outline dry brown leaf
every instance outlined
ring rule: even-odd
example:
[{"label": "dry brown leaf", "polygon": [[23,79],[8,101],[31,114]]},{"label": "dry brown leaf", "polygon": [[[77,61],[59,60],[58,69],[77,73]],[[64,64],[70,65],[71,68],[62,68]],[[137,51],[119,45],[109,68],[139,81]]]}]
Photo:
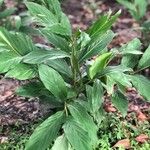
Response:
[{"label": "dry brown leaf", "polygon": [[130,140],[128,139],[124,139],[119,141],[112,147],[123,147],[121,148],[129,149],[131,147],[130,142]]},{"label": "dry brown leaf", "polygon": [[144,143],[149,140],[149,139],[148,135],[142,134],[141,134],[135,138],[136,141],[140,143]]},{"label": "dry brown leaf", "polygon": [[138,112],[137,115],[138,120],[143,122],[147,120],[148,120],[148,119],[145,114],[141,113],[143,112]]},{"label": "dry brown leaf", "polygon": [[117,111],[116,108],[111,105],[106,104],[104,107],[105,111],[108,112],[116,112]]}]

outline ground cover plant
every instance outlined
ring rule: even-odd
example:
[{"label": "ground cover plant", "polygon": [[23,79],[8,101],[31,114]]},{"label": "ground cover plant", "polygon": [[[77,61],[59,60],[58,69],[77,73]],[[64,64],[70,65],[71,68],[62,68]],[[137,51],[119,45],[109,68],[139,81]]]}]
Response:
[{"label": "ground cover plant", "polygon": [[135,0],[131,1],[125,0],[117,0],[118,4],[119,3],[126,8],[127,8],[131,15],[137,22],[139,25],[139,27],[133,28],[133,30],[137,30],[141,31],[142,37],[141,35],[141,39],[142,41],[144,46],[146,47],[148,46],[150,41],[149,40],[149,33],[150,33],[149,29],[150,25],[149,22],[149,18],[147,21],[145,17],[145,16],[148,9],[149,9],[148,7],[149,1],[147,0],[139,1],[141,0]]},{"label": "ground cover plant", "polygon": [[[56,0],[48,0],[46,1],[42,1],[42,4],[38,4],[34,2],[26,2],[26,5],[36,24],[39,36],[44,37],[48,42],[44,45],[34,44],[30,36],[23,33],[13,31],[9,32],[3,28],[0,29],[0,72],[5,74],[5,77],[14,78],[20,80],[30,80],[27,84],[17,89],[16,94],[27,97],[39,97],[39,99],[49,101],[55,108],[55,113],[45,120],[42,124],[37,127],[26,144],[25,150],[44,150],[50,146],[53,150],[61,148],[64,149],[87,150],[96,149],[99,145],[98,130],[102,122],[103,110],[102,106],[104,99],[103,100],[104,95],[108,94],[112,102],[115,106],[122,114],[124,118],[127,115],[128,103],[127,99],[125,95],[127,87],[135,87],[140,94],[148,101],[150,97],[149,89],[150,87],[150,81],[142,75],[138,75],[138,72],[150,66],[149,59],[150,46],[145,50],[144,55],[141,51],[141,46],[142,44],[139,39],[135,39],[120,48],[108,50],[107,46],[111,42],[115,35],[110,29],[112,25],[121,13],[120,11],[113,15],[110,11],[108,14],[102,16],[91,26],[85,31],[78,30],[75,32],[72,31],[71,26],[67,17],[62,11],[59,2]],[[111,65],[111,62],[117,57],[121,57],[120,65]],[[88,61],[95,56],[96,56],[95,60]]]},{"label": "ground cover plant", "polygon": [[117,0],[117,2],[118,2],[127,8],[131,14],[136,20],[140,21],[140,19],[144,17],[146,13],[148,4],[148,0],[142,0],[144,1],[136,0],[131,1],[129,0]]}]

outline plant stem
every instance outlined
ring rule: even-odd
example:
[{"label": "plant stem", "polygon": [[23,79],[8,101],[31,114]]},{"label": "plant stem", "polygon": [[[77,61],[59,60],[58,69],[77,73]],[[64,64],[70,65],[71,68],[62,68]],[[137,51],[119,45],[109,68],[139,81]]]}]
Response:
[{"label": "plant stem", "polygon": [[66,116],[68,116],[67,103],[65,101],[64,107],[64,111],[65,109]]}]

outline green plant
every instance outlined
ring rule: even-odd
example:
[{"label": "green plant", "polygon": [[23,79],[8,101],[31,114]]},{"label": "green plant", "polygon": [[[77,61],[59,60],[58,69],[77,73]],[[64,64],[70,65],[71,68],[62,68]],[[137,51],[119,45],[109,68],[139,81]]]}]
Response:
[{"label": "green plant", "polygon": [[24,6],[24,0],[20,0],[20,1],[15,0],[14,3],[16,3],[16,5],[14,4],[16,6],[9,8],[7,8],[6,2],[4,0],[0,0],[0,11],[1,9],[0,16],[0,26],[2,26],[8,30],[11,31],[15,31],[20,32],[18,31],[28,34],[36,35],[37,33],[38,32],[29,26],[33,26],[33,22],[30,15],[29,16],[25,8],[22,9],[24,10],[20,10],[18,6],[20,5]]},{"label": "green plant", "polygon": [[133,28],[130,30],[140,30],[141,32],[141,40],[143,44],[144,47],[147,47],[148,46],[150,41],[149,42],[149,37],[150,29],[149,31],[150,26],[149,25],[149,21],[145,19],[147,18],[144,16],[146,16],[147,10],[149,4],[148,0],[142,0],[144,1],[138,0],[117,0],[117,2],[121,4],[126,8],[127,8],[134,19],[136,19],[136,20],[139,25],[139,27],[137,28]]},{"label": "green plant", "polygon": [[[56,113],[51,116],[47,119],[34,131],[26,145],[25,150],[44,150],[52,144],[52,150],[64,149],[87,150],[91,150],[96,148],[98,144],[97,132],[98,128],[97,124],[100,124],[103,99],[103,95],[107,92],[110,96],[113,103],[124,116],[127,114],[128,102],[125,96],[124,97],[126,87],[132,87],[132,83],[139,93],[149,100],[150,95],[149,91],[150,85],[150,81],[143,76],[135,75],[139,70],[150,66],[149,59],[149,52],[150,48],[148,48],[140,60],[139,57],[143,54],[140,51],[141,42],[137,39],[135,39],[120,49],[108,51],[107,46],[116,35],[109,29],[119,16],[120,12],[117,12],[113,17],[110,13],[101,17],[85,32],[79,30],[73,34],[68,18],[62,11],[59,2],[56,0],[44,0],[42,5],[31,2],[26,2],[26,5],[30,12],[33,16],[39,32],[39,36],[42,36],[47,39],[47,43],[42,47],[39,46],[33,43],[30,37],[22,33],[16,32],[9,32],[3,28],[0,29],[0,72],[6,74],[5,77],[15,78],[19,80],[29,80],[30,82],[20,88],[16,91],[19,95],[27,97],[39,97],[39,99],[49,101],[56,109]],[[110,61],[119,55],[122,56],[121,64],[117,66],[111,66]],[[88,65],[87,60],[91,59],[93,56],[97,56],[96,60],[92,63]],[[51,43],[52,47],[46,45]],[[54,144],[51,143],[55,140]]]},{"label": "green plant", "polygon": [[130,13],[135,19],[139,21],[142,17],[143,18],[146,12],[148,4],[148,1],[146,0],[141,0],[143,1],[139,0],[115,0],[118,2],[128,9]]}]

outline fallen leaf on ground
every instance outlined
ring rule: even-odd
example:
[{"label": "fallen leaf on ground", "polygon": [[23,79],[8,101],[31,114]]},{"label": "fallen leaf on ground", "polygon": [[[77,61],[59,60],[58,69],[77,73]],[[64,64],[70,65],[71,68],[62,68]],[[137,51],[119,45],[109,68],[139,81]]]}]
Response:
[{"label": "fallen leaf on ground", "polygon": [[137,115],[138,120],[143,122],[147,120],[148,119],[145,114],[141,113],[143,112],[138,112]]},{"label": "fallen leaf on ground", "polygon": [[104,106],[105,111],[108,112],[116,112],[117,111],[116,108],[111,105],[107,104]]},{"label": "fallen leaf on ground", "polygon": [[130,144],[130,140],[128,139],[124,139],[119,141],[112,147],[121,147],[127,149],[129,149],[131,147]]},{"label": "fallen leaf on ground", "polygon": [[144,143],[148,141],[149,139],[148,135],[142,134],[141,134],[135,138],[136,141],[140,143]]}]

